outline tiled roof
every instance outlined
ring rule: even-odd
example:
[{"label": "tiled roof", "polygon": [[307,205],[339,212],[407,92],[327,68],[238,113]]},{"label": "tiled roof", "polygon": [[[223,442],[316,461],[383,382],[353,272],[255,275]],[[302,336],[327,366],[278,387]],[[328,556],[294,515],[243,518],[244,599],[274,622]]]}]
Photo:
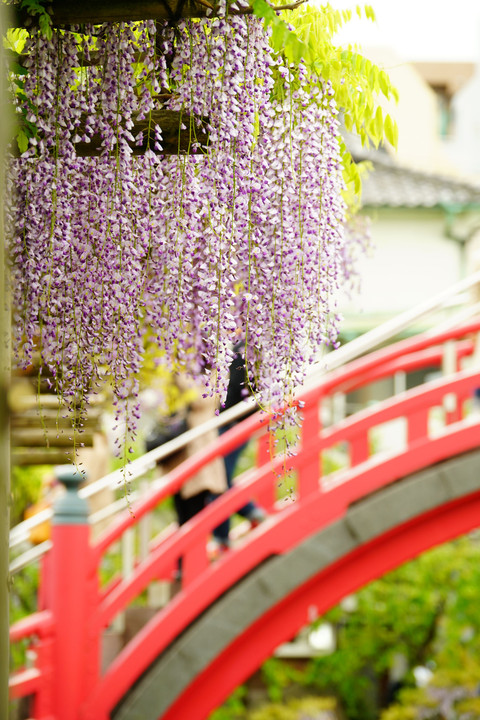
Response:
[{"label": "tiled roof", "polygon": [[404,167],[397,166],[385,153],[373,153],[367,158],[355,157],[356,160],[369,159],[373,166],[372,170],[363,182],[362,203],[365,207],[386,207],[431,208],[447,205],[480,206],[480,184],[476,184],[454,178],[414,170]]}]

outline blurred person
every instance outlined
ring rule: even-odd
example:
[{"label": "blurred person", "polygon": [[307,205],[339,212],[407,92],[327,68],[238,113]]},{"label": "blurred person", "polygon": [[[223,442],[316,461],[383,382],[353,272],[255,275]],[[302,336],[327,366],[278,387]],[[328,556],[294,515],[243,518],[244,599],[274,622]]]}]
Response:
[{"label": "blurred person", "polygon": [[[229,370],[230,375],[225,402],[220,412],[224,411],[238,404],[250,394],[244,355],[244,345],[243,341],[236,344],[233,349],[235,354]],[[249,521],[253,529],[267,517],[265,511],[251,500],[237,510],[237,514]],[[249,442],[247,441],[236,448],[224,457],[227,485],[230,489],[234,484],[233,480],[237,461]],[[231,522],[230,518],[228,518],[214,530],[213,535],[218,544],[218,550],[220,554],[230,547],[229,537]],[[238,420],[229,423],[220,428],[219,433],[222,434],[239,422]]]},{"label": "blurred person", "polygon": [[[178,492],[174,494],[173,499],[179,526],[183,525],[209,504],[212,498],[222,494],[227,488],[227,477],[224,463],[222,458],[216,458],[202,468],[180,488]],[[190,380],[178,374],[175,380],[182,391],[195,390],[194,397],[189,402],[186,414],[186,426],[188,430],[199,426],[216,416],[217,402],[215,397],[207,395],[203,383]],[[213,429],[188,443],[185,448],[180,450],[165,458],[160,463],[164,472],[168,473],[189,457],[191,457],[218,438],[218,431]],[[178,570],[181,576],[181,561]]]}]

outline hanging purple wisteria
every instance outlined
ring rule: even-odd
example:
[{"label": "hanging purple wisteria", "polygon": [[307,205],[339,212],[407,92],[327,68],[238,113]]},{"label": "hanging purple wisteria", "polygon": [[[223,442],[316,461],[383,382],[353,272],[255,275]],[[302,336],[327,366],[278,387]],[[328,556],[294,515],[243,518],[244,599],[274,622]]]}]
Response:
[{"label": "hanging purple wisteria", "polygon": [[[10,204],[7,214],[11,261],[16,356],[20,365],[28,365],[37,354],[66,402],[79,403],[109,379],[119,412],[127,411],[129,432],[133,434],[144,334],[158,344],[161,362],[185,365],[192,373],[209,372],[212,392],[224,393],[233,343],[243,336],[250,376],[262,403],[270,406],[289,398],[324,343],[334,343],[338,332],[333,295],[344,282],[350,234],[344,232],[345,218],[337,110],[330,84],[311,80],[304,66],[290,67],[270,49],[267,31],[256,17],[236,17],[182,21],[174,28],[152,22],[83,27],[81,32],[55,31],[51,40],[32,30],[28,43],[24,94],[17,100],[18,110],[38,129],[25,153],[10,162]],[[162,127],[154,121],[156,111],[179,111],[190,146],[187,153],[164,154]],[[80,157],[78,147],[93,147],[96,141],[101,151]],[[139,120],[144,130],[135,133]]]}]

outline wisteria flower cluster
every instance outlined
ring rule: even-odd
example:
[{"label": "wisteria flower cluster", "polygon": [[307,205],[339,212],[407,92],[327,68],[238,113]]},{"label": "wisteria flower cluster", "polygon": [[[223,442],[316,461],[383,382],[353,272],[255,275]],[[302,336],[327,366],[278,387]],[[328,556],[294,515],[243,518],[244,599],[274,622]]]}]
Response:
[{"label": "wisteria flower cluster", "polygon": [[[323,344],[335,343],[338,327],[334,295],[344,281],[352,234],[346,234],[337,109],[330,85],[318,79],[314,82],[303,65],[293,68],[272,53],[267,32],[258,18],[239,16],[180,22],[176,29],[156,23],[114,24],[54,32],[51,40],[32,31],[29,41],[25,91],[17,106],[38,129],[26,152],[11,161],[9,179],[12,202],[7,214],[12,272],[16,356],[20,364],[29,365],[37,352],[64,399],[75,407],[108,379],[112,385],[118,413],[127,412],[127,432],[134,435],[139,371],[145,334],[158,345],[160,361],[184,365],[193,373],[206,373],[212,392],[225,393],[233,344],[241,337],[245,340],[248,371],[261,403],[271,406],[289,399]],[[188,154],[164,155],[162,127],[153,118],[160,109],[180,112],[191,141]],[[136,153],[145,132],[134,135],[135,122],[142,119],[154,141],[144,153]],[[100,153],[79,157],[77,144],[92,145],[100,137]],[[200,142],[197,118],[207,118],[208,148]]]}]

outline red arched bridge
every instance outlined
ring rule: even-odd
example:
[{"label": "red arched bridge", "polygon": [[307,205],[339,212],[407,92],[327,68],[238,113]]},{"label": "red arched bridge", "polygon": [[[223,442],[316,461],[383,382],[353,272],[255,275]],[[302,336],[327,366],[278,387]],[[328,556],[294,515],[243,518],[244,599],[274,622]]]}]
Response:
[{"label": "red arched bridge", "polygon": [[[30,717],[39,720],[157,720],[203,720],[282,643],[292,638],[308,621],[312,605],[320,616],[347,594],[429,548],[467,532],[480,524],[480,420],[476,417],[474,398],[480,379],[475,347],[480,320],[441,333],[420,335],[371,353],[323,376],[297,397],[304,418],[294,455],[271,454],[271,429],[266,414],[252,415],[221,436],[217,442],[181,465],[123,510],[100,537],[93,542],[77,495],[71,489],[53,519],[51,546],[42,561],[38,611],[11,627],[11,643],[31,638],[30,664],[11,676],[12,697],[30,696]],[[179,529],[171,526],[142,541],[141,524],[199,468],[251,438],[257,438],[257,466],[242,475],[236,486]],[[153,582],[169,581],[181,557],[183,570],[180,588],[126,644],[107,667],[101,668],[101,640],[131,604],[139,601]],[[326,411],[342,398],[379,381],[443,367],[448,356],[448,373],[437,373],[435,378],[333,422]],[[212,530],[252,497],[270,513],[266,521],[237,540],[232,550],[213,562],[207,549]],[[139,536],[128,572],[100,585],[102,561],[109,551],[138,528]],[[344,466],[326,475],[322,470],[330,456],[342,457]],[[287,472],[292,491],[279,499],[279,485]],[[385,437],[391,437],[393,444],[386,448]]]}]

